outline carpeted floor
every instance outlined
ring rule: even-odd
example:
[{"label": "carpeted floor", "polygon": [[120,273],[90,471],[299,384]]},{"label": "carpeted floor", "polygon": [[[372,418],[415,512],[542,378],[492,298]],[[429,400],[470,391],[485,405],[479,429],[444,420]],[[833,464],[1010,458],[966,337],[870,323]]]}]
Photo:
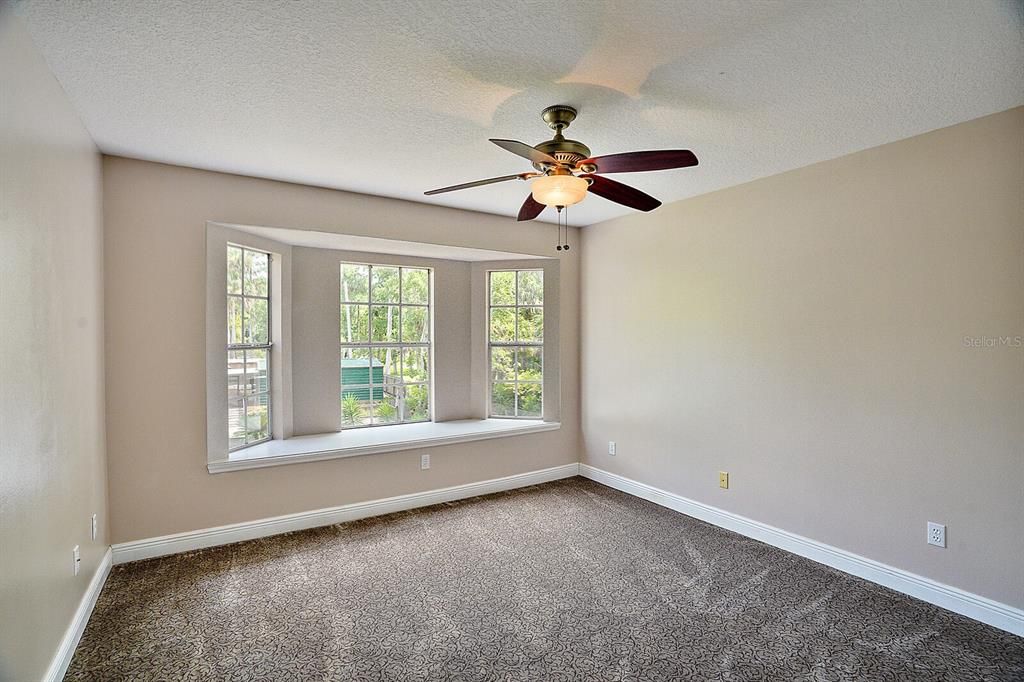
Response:
[{"label": "carpeted floor", "polygon": [[1024,640],[1017,637],[586,480],[577,478],[462,502],[116,567],[99,599],[66,679],[78,680],[1024,680]]}]

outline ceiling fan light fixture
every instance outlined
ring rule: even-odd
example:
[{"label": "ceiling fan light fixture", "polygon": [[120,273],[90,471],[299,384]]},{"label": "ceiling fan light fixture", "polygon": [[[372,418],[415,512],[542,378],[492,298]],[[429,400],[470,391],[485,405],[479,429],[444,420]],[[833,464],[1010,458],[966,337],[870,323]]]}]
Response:
[{"label": "ceiling fan light fixture", "polygon": [[586,179],[567,174],[558,174],[539,177],[532,181],[532,196],[537,202],[551,207],[560,206],[570,206],[581,202],[586,196],[589,185]]}]

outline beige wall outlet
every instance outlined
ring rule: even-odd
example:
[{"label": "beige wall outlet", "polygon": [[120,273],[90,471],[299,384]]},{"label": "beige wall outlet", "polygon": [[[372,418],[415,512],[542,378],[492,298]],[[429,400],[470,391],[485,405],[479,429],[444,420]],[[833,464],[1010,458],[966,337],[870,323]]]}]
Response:
[{"label": "beige wall outlet", "polygon": [[725,489],[729,489],[729,473],[719,471],[719,484],[720,488]]}]

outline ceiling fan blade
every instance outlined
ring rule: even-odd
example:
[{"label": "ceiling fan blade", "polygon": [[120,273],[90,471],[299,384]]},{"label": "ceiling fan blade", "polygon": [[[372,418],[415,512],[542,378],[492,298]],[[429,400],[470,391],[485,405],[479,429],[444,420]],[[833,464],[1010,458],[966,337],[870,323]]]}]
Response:
[{"label": "ceiling fan blade", "polygon": [[524,173],[497,177],[475,181],[427,191],[423,194],[428,195],[432,195],[474,187],[496,183],[516,179],[524,179],[535,174]]},{"label": "ceiling fan blade", "polygon": [[698,161],[695,155],[689,150],[654,150],[623,153],[601,156],[582,160],[576,165],[579,167],[585,164],[593,164],[597,166],[597,173],[610,173],[650,171],[688,167],[697,165]]},{"label": "ceiling fan blade", "polygon": [[545,205],[540,203],[533,199],[532,193],[527,196],[517,216],[517,221],[525,221],[532,220],[538,216],[546,207]]},{"label": "ceiling fan blade", "polygon": [[662,204],[659,200],[639,190],[619,182],[601,176],[590,174],[586,174],[582,176],[593,181],[589,188],[590,192],[614,202],[645,212],[658,208]]},{"label": "ceiling fan blade", "polygon": [[545,153],[535,149],[531,146],[525,143],[513,140],[499,139],[490,139],[491,142],[508,151],[530,160],[531,162],[541,164],[559,165],[557,159]]}]

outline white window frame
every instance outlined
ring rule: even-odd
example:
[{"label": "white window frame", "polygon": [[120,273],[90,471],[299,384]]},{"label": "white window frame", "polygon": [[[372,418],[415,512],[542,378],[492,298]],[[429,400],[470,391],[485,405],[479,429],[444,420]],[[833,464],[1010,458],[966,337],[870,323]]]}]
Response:
[{"label": "white window frame", "polygon": [[[249,399],[263,399],[267,408],[267,436],[256,440],[249,440],[248,430],[244,431],[243,443],[234,447],[230,446],[230,426],[228,436],[228,453],[234,452],[273,439],[273,368],[272,356],[273,336],[273,300],[272,302],[274,258],[272,253],[232,242],[228,242],[225,252],[225,261],[232,248],[241,250],[242,270],[240,293],[234,294],[227,289],[227,278],[225,278],[226,301],[236,298],[241,302],[241,327],[243,335],[246,329],[245,314],[245,300],[265,300],[267,309],[267,339],[265,343],[227,343],[225,357],[225,369],[233,352],[243,352],[243,370],[248,367],[248,352],[254,350],[262,350],[266,359],[266,390],[257,392],[250,396],[246,394],[241,395],[242,413],[247,420]],[[246,252],[263,255],[267,257],[267,287],[265,296],[246,293],[245,260]],[[230,421],[230,401],[229,404],[229,423]]]},{"label": "white window frame", "polygon": [[[338,306],[349,305],[366,306],[368,313],[368,342],[346,342],[341,340],[339,327],[340,354],[347,349],[368,349],[370,358],[368,385],[354,385],[349,388],[369,388],[371,402],[377,385],[373,383],[373,361],[376,350],[395,349],[400,362],[404,361],[404,350],[418,348],[426,349],[428,370],[426,381],[400,382],[403,388],[410,386],[425,386],[428,398],[427,416],[423,419],[408,419],[372,424],[373,412],[370,424],[347,424],[341,419],[341,431],[349,430],[434,422],[434,330],[433,326],[434,304],[433,297],[434,271],[431,267],[420,265],[397,265],[385,263],[344,260],[339,262],[339,275],[342,268],[347,265],[368,267],[367,301],[342,301],[342,287],[339,283]],[[392,305],[398,308],[399,342],[373,342],[373,268],[398,269],[398,303],[387,301],[376,305]],[[428,342],[407,342],[401,338],[403,331],[403,310],[408,307],[422,308],[426,310],[428,334]],[[425,304],[404,303],[403,288],[403,270],[423,270],[427,272],[427,295]],[[339,416],[346,386],[341,384],[339,394]],[[380,387],[387,387],[386,381]]]},{"label": "white window frame", "polygon": [[[547,336],[546,324],[547,318],[546,295],[540,306],[519,304],[519,272],[539,272],[543,280],[547,279],[545,269],[536,267],[524,267],[522,268],[499,268],[487,271],[486,287],[487,361],[487,417],[491,419],[522,419],[537,420],[543,418],[545,401],[544,380],[546,373],[545,367],[547,355],[545,351],[545,340],[523,342],[519,340],[519,308],[541,308],[544,318],[544,337]],[[515,273],[514,305],[494,305],[491,300],[491,281],[494,273]],[[491,317],[493,309],[512,309],[515,330],[513,342],[491,340]],[[528,348],[539,350],[541,357],[541,379],[521,381],[518,376],[518,350]],[[496,348],[505,348],[513,351],[516,355],[513,360],[514,375],[511,380],[495,382],[492,364],[492,351]],[[540,386],[541,396],[540,415],[519,415],[519,388],[520,383]],[[513,384],[514,398],[513,415],[498,415],[494,413],[493,398],[494,383]]]}]

